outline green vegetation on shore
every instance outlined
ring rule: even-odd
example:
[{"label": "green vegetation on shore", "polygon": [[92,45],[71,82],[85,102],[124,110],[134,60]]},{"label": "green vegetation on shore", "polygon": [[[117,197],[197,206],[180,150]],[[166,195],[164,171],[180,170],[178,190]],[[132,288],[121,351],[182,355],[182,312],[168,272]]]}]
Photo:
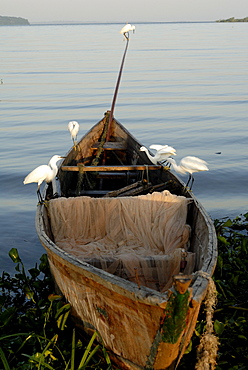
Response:
[{"label": "green vegetation on shore", "polygon": [[[248,354],[247,350],[248,346],[248,212],[232,220],[228,218],[214,221],[215,227],[218,239],[218,258],[216,267],[213,278],[217,291],[217,298],[218,302],[214,314],[214,325],[215,333],[219,339],[219,345],[216,370],[247,370],[248,358]],[[202,307],[199,315],[195,333],[192,339],[191,350],[183,358],[178,370],[183,370],[194,369],[196,358],[196,348],[199,342],[199,338],[202,333],[206,323],[205,316],[204,307]]]},{"label": "green vegetation on shore", "polygon": [[[61,295],[56,294],[47,259],[45,254],[41,257],[39,266],[35,266],[26,273],[25,269],[17,250],[13,247],[8,254],[16,265],[16,273],[13,277],[5,271],[0,278],[0,368],[6,370],[48,369],[53,370],[79,370],[84,369],[109,370],[115,368],[111,363],[107,352],[103,344],[97,344],[95,339],[101,337],[97,332],[90,338],[76,328],[70,315],[70,306]],[[219,347],[216,370],[247,370],[248,356],[248,270],[248,213],[235,219],[215,220],[215,226],[218,239],[219,255],[214,277],[218,295],[218,301],[214,316],[214,328],[220,342]],[[196,349],[199,343],[199,339],[206,325],[204,307],[203,305],[200,313],[194,335],[190,345],[177,370],[194,369],[196,361]]]},{"label": "green vegetation on shore", "polygon": [[236,19],[235,17],[231,17],[231,18],[220,20],[215,21],[218,22],[248,22],[248,17],[246,17],[242,19]]},{"label": "green vegetation on shore", "polygon": [[30,25],[29,21],[26,19],[19,17],[0,16],[0,26],[3,25]]}]

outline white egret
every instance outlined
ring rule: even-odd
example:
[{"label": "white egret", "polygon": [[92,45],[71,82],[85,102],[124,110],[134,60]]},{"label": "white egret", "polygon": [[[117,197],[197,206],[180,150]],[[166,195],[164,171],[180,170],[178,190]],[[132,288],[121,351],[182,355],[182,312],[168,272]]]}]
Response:
[{"label": "white egret", "polygon": [[133,31],[133,34],[135,30],[135,26],[128,23],[129,24],[127,24],[121,29],[120,33],[123,34],[126,39],[130,38],[129,37],[129,32],[132,31]]},{"label": "white egret", "polygon": [[176,151],[173,147],[166,145],[151,145],[150,148],[156,150],[156,152],[154,156],[151,155],[148,150],[145,146],[140,147],[140,151],[145,151],[149,159],[152,163],[156,165],[158,161],[159,162],[164,161],[172,155],[176,155]]},{"label": "white egret", "polygon": [[40,187],[44,180],[47,184],[48,183],[52,182],[55,177],[56,177],[58,170],[57,162],[61,159],[65,158],[57,155],[54,155],[50,160],[48,164],[49,165],[41,165],[36,168],[28,174],[25,178],[23,182],[25,184],[33,183],[38,183],[37,193],[39,202],[43,202],[42,197],[40,191]]},{"label": "white egret", "polygon": [[190,189],[192,188],[194,180],[193,173],[203,171],[208,171],[207,162],[197,157],[191,156],[187,156],[183,158],[182,158],[179,165],[177,165],[176,161],[172,158],[168,158],[167,161],[168,162],[172,165],[174,170],[179,173],[184,174],[189,173],[189,178],[186,187],[189,185],[190,180],[192,180]]},{"label": "white egret", "polygon": [[79,123],[76,121],[70,121],[68,124],[68,129],[71,135],[72,141],[73,139],[74,148],[76,147],[77,139],[77,135],[79,131]]}]

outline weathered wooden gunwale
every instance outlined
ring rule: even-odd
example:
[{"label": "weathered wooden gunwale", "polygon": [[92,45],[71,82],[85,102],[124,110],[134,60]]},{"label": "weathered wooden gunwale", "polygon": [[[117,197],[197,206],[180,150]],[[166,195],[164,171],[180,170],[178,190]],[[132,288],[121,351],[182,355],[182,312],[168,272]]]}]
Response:
[{"label": "weathered wooden gunwale", "polygon": [[133,171],[137,170],[141,171],[148,170],[157,170],[162,168],[162,166],[156,165],[145,165],[147,166],[141,165],[131,165],[115,166],[111,165],[105,166],[94,166],[80,166],[80,164],[76,165],[78,166],[62,166],[61,169],[63,171],[73,171],[78,172],[76,171],[89,172],[95,172],[97,168],[98,173],[99,172],[104,171]]},{"label": "weathered wooden gunwale", "polygon": [[[172,370],[176,368],[189,342],[195,327],[201,303],[205,296],[208,285],[208,277],[212,276],[215,267],[217,255],[217,243],[214,228],[211,220],[204,209],[191,192],[186,190],[183,183],[166,168],[151,164],[145,153],[139,151],[141,144],[118,122],[114,118],[111,126],[108,143],[101,143],[101,139],[107,119],[107,115],[98,123],[79,141],[76,151],[73,147],[67,155],[59,172],[59,178],[62,196],[69,196],[86,195],[95,191],[100,197],[105,193],[114,196],[121,196],[120,187],[124,189],[131,189],[129,171],[135,174],[137,183],[145,181],[144,190],[149,188],[146,184],[151,183],[154,189],[162,183],[168,188],[172,187],[176,194],[182,194],[192,199],[188,211],[188,222],[192,229],[191,242],[191,249],[197,256],[195,272],[189,283],[190,287],[183,293],[179,293],[176,286],[180,289],[185,285],[181,280],[188,277],[182,276],[176,278],[174,287],[167,292],[163,293],[144,287],[111,274],[82,261],[60,249],[53,241],[47,210],[44,205],[38,205],[36,217],[36,227],[39,238],[47,252],[52,273],[59,288],[71,304],[73,315],[82,322],[86,331],[90,332],[96,329],[100,332],[106,348],[110,350],[115,361],[123,369],[143,369]],[[182,330],[170,340],[166,336],[166,317],[171,316],[166,312],[174,307],[172,303],[183,298],[185,313],[182,318]],[[84,172],[93,174],[93,182],[97,189],[77,189],[85,179],[79,176],[85,176]],[[98,179],[97,172],[116,172],[113,189],[107,189],[114,182],[110,179]],[[92,165],[94,159],[102,149],[104,163],[100,162],[96,165]],[[120,172],[126,173],[126,177],[120,176]],[[49,194],[48,186],[45,194]],[[116,157],[111,153],[117,153]]]}]

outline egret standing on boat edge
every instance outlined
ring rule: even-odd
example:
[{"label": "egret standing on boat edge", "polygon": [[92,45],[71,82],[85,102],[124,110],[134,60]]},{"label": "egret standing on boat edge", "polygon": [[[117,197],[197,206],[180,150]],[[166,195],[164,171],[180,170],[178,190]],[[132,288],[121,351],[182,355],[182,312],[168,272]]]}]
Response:
[{"label": "egret standing on boat edge", "polygon": [[72,139],[74,146],[75,147],[76,147],[77,141],[77,135],[79,131],[79,123],[76,121],[70,121],[68,124],[68,129],[71,135],[71,139]]},{"label": "egret standing on boat edge", "polygon": [[152,145],[151,144],[150,149],[155,149],[156,151],[155,155],[153,157],[149,152],[149,151],[145,146],[141,146],[140,149],[140,151],[145,151],[147,156],[152,163],[156,165],[157,163],[158,162],[165,161],[172,155],[176,155],[176,151],[173,147],[166,145]]},{"label": "egret standing on boat edge", "polygon": [[205,171],[209,171],[209,169],[207,166],[207,162],[197,157],[191,156],[187,156],[183,158],[182,158],[178,166],[176,162],[173,158],[168,158],[167,161],[168,162],[172,165],[174,170],[179,173],[184,174],[189,173],[189,177],[186,186],[186,188],[189,184],[190,180],[191,180],[191,184],[190,189],[192,189],[194,178],[192,174],[195,172]]},{"label": "egret standing on boat edge", "polygon": [[43,202],[42,197],[40,191],[40,187],[44,180],[47,184],[48,183],[52,182],[55,178],[57,174],[58,170],[57,162],[62,159],[65,158],[58,155],[54,155],[50,160],[48,164],[49,165],[41,165],[37,167],[26,176],[23,182],[25,184],[33,183],[38,183],[37,192],[38,199],[41,203]]}]

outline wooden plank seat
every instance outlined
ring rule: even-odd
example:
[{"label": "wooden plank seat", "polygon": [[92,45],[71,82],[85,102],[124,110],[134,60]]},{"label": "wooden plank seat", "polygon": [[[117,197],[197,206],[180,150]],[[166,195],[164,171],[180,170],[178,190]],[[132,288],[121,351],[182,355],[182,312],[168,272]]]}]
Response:
[{"label": "wooden plank seat", "polygon": [[[103,146],[103,149],[108,150],[126,150],[127,148],[127,142],[123,141],[118,142],[118,141],[114,142],[105,142]],[[90,147],[93,149],[98,149],[100,142],[96,142]]]},{"label": "wooden plank seat", "polygon": [[109,166],[111,165],[105,166],[84,166],[79,164],[76,166],[62,166],[61,169],[63,171],[71,171],[78,172],[76,171],[89,172],[102,172],[109,171],[107,172],[116,171],[135,171],[140,170],[138,171],[151,170],[158,170],[163,168],[165,169],[169,169],[169,167],[164,167],[160,165],[117,165]]},{"label": "wooden plank seat", "polygon": [[96,176],[97,178],[106,179],[113,179],[111,178],[117,179],[121,179],[129,177],[127,178],[131,179],[136,179],[137,175],[137,172],[131,171],[132,172],[126,171],[119,172],[113,171],[108,172],[106,171],[100,171],[102,172],[97,172]]}]

